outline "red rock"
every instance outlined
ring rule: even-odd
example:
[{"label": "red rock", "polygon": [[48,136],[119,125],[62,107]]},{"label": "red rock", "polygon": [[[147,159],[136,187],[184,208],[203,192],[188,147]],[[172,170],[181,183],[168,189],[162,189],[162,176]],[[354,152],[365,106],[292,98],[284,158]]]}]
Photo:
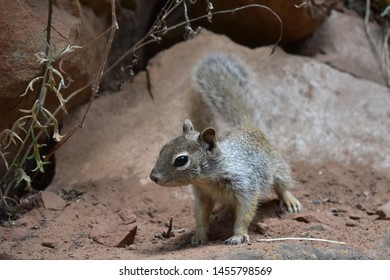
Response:
[{"label": "red rock", "polygon": [[40,244],[44,247],[50,248],[54,249],[55,247],[55,242],[51,240],[47,240],[45,241],[44,241]]},{"label": "red rock", "polygon": [[[125,247],[129,245],[134,243],[134,239],[137,231],[137,225],[133,225],[129,226],[129,219],[124,222],[119,214],[113,214],[106,217],[106,218],[95,225],[93,227],[89,234],[89,237],[98,243],[110,247]],[[129,213],[133,211],[130,210],[126,210],[125,213]]]},{"label": "red rock", "polygon": [[[298,8],[294,5],[298,5],[305,1],[296,0],[287,3],[283,0],[265,0],[261,1],[245,0],[234,0],[228,1],[218,0],[212,2],[214,8],[213,12],[224,10],[228,10],[253,4],[262,4],[270,9],[258,7],[250,7],[242,9],[233,13],[220,14],[212,16],[212,22],[208,22],[206,19],[192,24],[195,26],[201,25],[214,32],[227,35],[233,40],[241,44],[253,47],[264,45],[275,44],[280,33],[281,26],[276,16],[272,14],[270,10],[277,14],[283,23],[282,44],[286,45],[303,39],[307,37],[323,23],[328,16],[336,0],[324,0],[323,3],[316,3],[308,8],[306,7]],[[196,5],[189,5],[190,17],[203,16],[206,12],[206,8],[205,1],[197,1]]]},{"label": "red rock", "polygon": [[54,193],[49,191],[46,191],[42,192],[41,196],[45,209],[49,210],[62,211],[65,207],[66,203],[65,202],[61,197]]},{"label": "red rock", "polygon": [[259,221],[256,225],[256,230],[260,233],[264,235],[267,231],[268,231],[269,227],[266,223],[260,222]]},{"label": "red rock", "polygon": [[309,214],[307,215],[301,215],[297,217],[293,218],[295,220],[300,222],[309,223],[316,223],[321,222],[314,216]]},{"label": "red rock", "polygon": [[129,231],[127,235],[115,246],[118,247],[126,247],[131,245],[134,244],[134,241],[137,230],[137,226],[133,226]]},{"label": "red rock", "polygon": [[[350,73],[354,76],[373,81],[386,86],[386,80],[381,70],[380,64],[376,58],[366,34],[364,26],[364,19],[343,13],[332,11],[331,15],[325,23],[307,40],[305,40],[297,52],[302,55],[310,55],[315,57],[315,59],[330,65],[335,68]],[[376,38],[381,32],[381,27],[377,24],[371,22],[370,27],[371,32]],[[370,194],[367,190],[362,193],[368,197]],[[345,47],[347,41],[349,46]],[[351,28],[352,25],[356,28]]]},{"label": "red rock", "polygon": [[[45,30],[48,6],[48,1],[37,2],[33,5],[21,0],[3,0],[0,18],[3,28],[0,34],[2,59],[0,83],[0,131],[6,127],[20,116],[19,108],[30,109],[34,101],[34,94],[29,94],[24,98],[20,98],[30,80],[40,74],[40,66],[34,55],[44,50],[45,44],[39,35]],[[51,43],[55,45],[57,49],[62,49],[68,44],[84,45],[102,32],[105,28],[98,18],[90,9],[86,9],[75,1],[58,0],[53,7],[53,25],[56,31],[51,33]],[[92,58],[102,51],[98,48],[89,48],[86,52],[76,52],[64,61],[64,67],[67,73],[73,78],[74,82],[69,84],[68,88],[61,91],[66,95],[79,88],[95,77],[100,61]],[[87,101],[90,96],[82,94],[67,104],[68,110],[76,105]],[[47,102],[49,109],[58,107],[58,100],[51,98],[48,93]],[[33,87],[37,90],[38,86]],[[96,44],[105,44],[101,42]]]},{"label": "red rock", "polygon": [[376,213],[381,219],[390,220],[390,201],[385,204],[381,206],[377,209]]},{"label": "red rock", "polygon": [[130,224],[136,222],[137,217],[136,216],[132,210],[128,209],[122,209],[118,214],[121,219],[122,219],[124,225],[125,224]]}]

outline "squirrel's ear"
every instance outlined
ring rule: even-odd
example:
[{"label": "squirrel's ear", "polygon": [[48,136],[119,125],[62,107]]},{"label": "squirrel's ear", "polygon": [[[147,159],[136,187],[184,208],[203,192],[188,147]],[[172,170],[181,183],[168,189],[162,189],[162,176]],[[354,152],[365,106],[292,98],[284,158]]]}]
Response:
[{"label": "squirrel's ear", "polygon": [[184,121],[183,128],[183,133],[186,134],[194,130],[192,123],[189,119],[187,119]]},{"label": "squirrel's ear", "polygon": [[202,132],[200,136],[201,140],[202,140],[209,145],[209,148],[210,150],[214,148],[217,142],[216,136],[216,132],[214,128],[208,128],[203,131]]}]

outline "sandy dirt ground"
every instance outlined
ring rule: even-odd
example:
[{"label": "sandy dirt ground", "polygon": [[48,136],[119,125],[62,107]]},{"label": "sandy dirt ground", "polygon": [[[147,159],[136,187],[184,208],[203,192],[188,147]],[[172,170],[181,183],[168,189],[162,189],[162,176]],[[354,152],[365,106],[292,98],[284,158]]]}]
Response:
[{"label": "sandy dirt ground", "polygon": [[[58,191],[58,195],[67,203],[62,210],[50,210],[45,208],[57,208],[41,202],[39,206],[24,214],[18,220],[4,223],[0,229],[2,233],[2,241],[0,247],[0,257],[4,259],[175,259],[238,259],[264,258],[281,259],[292,258],[296,259],[337,258],[390,258],[390,229],[388,220],[381,219],[377,209],[386,202],[390,196],[390,176],[373,170],[368,166],[353,165],[345,166],[335,163],[317,166],[303,162],[292,163],[295,178],[297,183],[294,192],[305,208],[303,213],[291,214],[281,211],[275,194],[271,193],[259,205],[257,216],[250,226],[250,243],[232,247],[223,244],[223,240],[231,235],[233,223],[232,215],[228,213],[223,216],[218,215],[221,211],[217,208],[211,220],[212,228],[210,234],[211,240],[206,246],[192,248],[189,241],[195,230],[191,189],[187,188],[163,188],[151,183],[142,186],[138,183],[115,178],[105,179],[80,185],[74,185]],[[136,234],[132,245],[117,248],[104,238],[112,234],[108,228],[119,214],[123,221],[129,221],[124,227],[129,231],[136,229]],[[258,239],[281,238],[283,237],[314,238],[343,242],[347,244],[336,244],[319,241],[299,241],[283,240],[271,242],[259,242]],[[171,217],[173,236],[166,236]]]}]

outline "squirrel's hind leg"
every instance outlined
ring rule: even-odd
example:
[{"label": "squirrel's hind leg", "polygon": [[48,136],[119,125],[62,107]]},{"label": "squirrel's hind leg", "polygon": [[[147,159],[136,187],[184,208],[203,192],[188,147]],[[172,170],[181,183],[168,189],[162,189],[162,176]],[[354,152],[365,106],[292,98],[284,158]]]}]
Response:
[{"label": "squirrel's hind leg", "polygon": [[288,186],[279,182],[276,182],[274,186],[275,191],[278,196],[280,201],[280,205],[283,210],[284,206],[288,212],[295,213],[303,211],[303,207],[298,199],[296,198],[287,190]]}]

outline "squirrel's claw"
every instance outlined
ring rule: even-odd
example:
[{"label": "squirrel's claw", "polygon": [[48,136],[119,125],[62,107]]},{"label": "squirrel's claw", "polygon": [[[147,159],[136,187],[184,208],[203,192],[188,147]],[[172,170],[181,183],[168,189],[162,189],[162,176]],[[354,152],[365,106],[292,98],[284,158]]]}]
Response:
[{"label": "squirrel's claw", "polygon": [[191,238],[191,245],[194,246],[205,245],[207,243],[208,239],[207,234],[201,234],[197,233],[196,235]]},{"label": "squirrel's claw", "polygon": [[297,213],[302,211],[303,209],[303,207],[299,201],[299,200],[294,197],[290,192],[286,191],[284,193],[281,201],[280,202],[280,208],[282,209],[286,209],[287,212],[293,213]]},{"label": "squirrel's claw", "polygon": [[249,235],[245,234],[246,235],[238,236],[234,235],[228,239],[224,242],[227,245],[237,245],[243,243],[249,243]]}]

